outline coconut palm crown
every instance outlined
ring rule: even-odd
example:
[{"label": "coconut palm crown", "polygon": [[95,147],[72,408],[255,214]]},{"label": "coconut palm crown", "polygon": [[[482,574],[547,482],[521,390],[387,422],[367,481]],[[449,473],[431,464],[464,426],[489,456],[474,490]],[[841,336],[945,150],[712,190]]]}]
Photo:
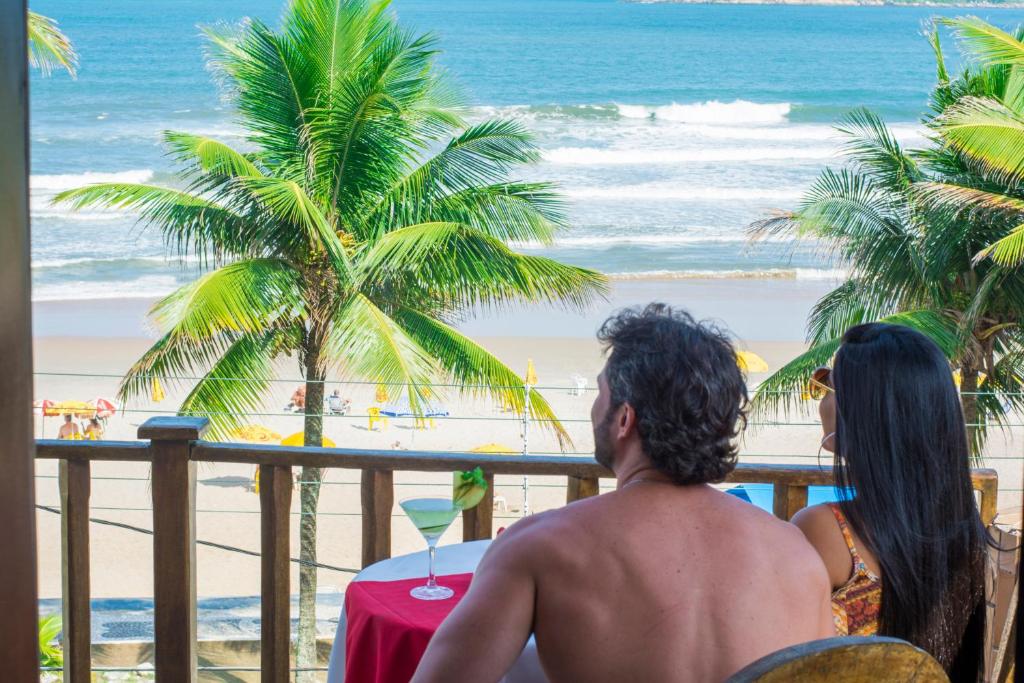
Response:
[{"label": "coconut palm crown", "polygon": [[[143,394],[154,376],[173,384],[177,377],[202,374],[181,406],[181,413],[209,415],[216,432],[225,435],[263,402],[281,357],[295,357],[306,381],[305,444],[322,443],[323,381],[329,376],[367,379],[406,392],[414,411],[436,396],[434,385],[443,381],[494,397],[518,411],[527,411],[563,438],[566,434],[542,395],[533,391],[526,406],[523,379],[452,325],[470,312],[521,302],[542,302],[578,308],[605,294],[606,280],[595,272],[512,251],[509,241],[549,243],[564,225],[563,205],[551,184],[511,179],[514,169],[538,160],[538,151],[524,127],[511,121],[465,122],[462,101],[434,65],[436,40],[402,30],[384,2],[360,0],[294,0],[286,7],[280,31],[252,19],[236,29],[208,29],[210,62],[228,90],[249,140],[243,150],[197,135],[168,131],[163,139],[181,170],[182,187],[116,183],[96,184],[62,193],[54,200],[79,208],[96,206],[135,211],[142,222],[161,228],[172,250],[198,256],[206,267],[202,276],[157,303],[150,313],[163,334],[127,373],[119,392],[124,400]],[[312,664],[316,571],[305,564],[300,573],[300,665]],[[301,559],[315,562],[316,507],[321,471],[303,468]]]},{"label": "coconut palm crown", "polygon": [[[1018,323],[1024,318],[1024,272],[975,256],[1012,229],[1013,222],[1004,215],[974,211],[971,197],[980,192],[1005,193],[1013,189],[936,135],[923,149],[905,150],[884,123],[868,110],[857,110],[845,117],[837,127],[845,142],[845,165],[824,170],[797,209],[758,222],[752,228],[754,236],[783,235],[811,246],[849,273],[847,279],[819,300],[808,319],[808,351],[793,359],[758,388],[753,407],[762,414],[798,406],[813,368],[830,362],[846,329],[861,322],[882,321],[912,326],[933,338],[946,353],[961,382],[962,400],[975,452],[980,452],[989,424],[1002,422],[1011,409],[1024,407],[1021,394],[1024,371],[1024,336]],[[924,118],[927,125],[938,126],[958,103],[979,93],[1003,93],[1008,81],[1002,72],[968,70],[952,80],[947,73],[936,32],[930,36],[936,55],[940,82],[932,94],[932,113]]]}]

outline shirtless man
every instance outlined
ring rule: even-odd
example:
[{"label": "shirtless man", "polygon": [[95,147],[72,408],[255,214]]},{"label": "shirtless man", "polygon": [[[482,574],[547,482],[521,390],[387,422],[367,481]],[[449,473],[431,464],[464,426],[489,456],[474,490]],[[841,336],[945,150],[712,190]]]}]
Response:
[{"label": "shirtless man", "polygon": [[79,427],[73,420],[73,416],[70,414],[64,414],[64,423],[61,427],[58,433],[58,439],[63,440],[75,440],[81,438],[81,432]]},{"label": "shirtless man", "polygon": [[467,594],[433,637],[413,680],[418,683],[499,681],[517,658],[533,632],[542,665],[551,682],[598,681],[720,681],[760,657],[787,646],[833,635],[828,574],[816,552],[796,528],[751,505],[706,485],[721,480],[736,466],[736,439],[748,396],[730,341],[716,329],[695,322],[688,314],[655,303],[642,310],[626,310],[607,321],[598,335],[609,353],[592,411],[596,459],[615,473],[618,490],[521,520],[495,539],[480,564]]}]

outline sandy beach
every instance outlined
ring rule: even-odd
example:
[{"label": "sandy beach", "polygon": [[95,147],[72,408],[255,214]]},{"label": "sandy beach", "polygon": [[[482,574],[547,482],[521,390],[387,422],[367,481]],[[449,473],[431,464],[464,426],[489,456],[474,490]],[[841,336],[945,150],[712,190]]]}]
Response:
[{"label": "sandy beach", "polygon": [[[547,310],[513,311],[466,321],[462,327],[513,368],[524,371],[529,358],[536,363],[540,390],[550,401],[574,440],[572,452],[587,455],[593,450],[589,413],[602,356],[593,332],[612,309],[657,299],[688,307],[697,317],[716,319],[735,332],[738,346],[761,354],[773,371],[802,350],[803,320],[814,301],[829,285],[825,282],[722,280],[617,282],[610,301],[582,315]],[[120,375],[147,347],[150,338],[141,318],[150,302],[141,298],[80,302],[46,302],[35,305],[36,397],[57,400],[114,397]],[[415,430],[411,420],[393,420],[384,431],[369,431],[364,413],[373,403],[374,385],[330,383],[354,403],[352,416],[326,418],[325,434],[342,446],[383,449],[402,448],[463,451],[491,441],[521,449],[522,422],[485,401],[448,394],[444,402],[451,415],[429,430]],[[200,465],[197,499],[197,538],[258,551],[258,498],[252,491],[253,466]],[[111,526],[92,524],[92,589],[94,598],[143,598],[152,595],[151,536]],[[320,502],[319,560],[340,568],[358,568],[360,553],[358,471],[331,470],[327,475]],[[150,492],[146,466],[97,462],[93,467],[92,517],[151,529]],[[782,462],[816,464],[820,431],[810,402],[806,414],[793,414],[782,424],[751,424],[743,440],[742,462]],[[200,597],[253,596],[259,593],[259,559],[203,546],[198,549],[198,584]],[[1003,492],[1000,512],[1005,521],[1019,520],[1020,462],[1017,430],[992,435],[985,464],[999,470]],[[280,378],[253,422],[285,435],[302,430],[302,416],[281,411],[299,380],[295,363],[280,366]],[[38,513],[41,598],[60,596],[59,516],[43,509]],[[166,400],[156,404],[146,399],[129,405],[109,422],[107,439],[134,440],[138,425],[151,415],[173,413],[188,386],[168,386]],[[516,477],[498,477],[495,493],[503,503],[496,512],[496,528],[513,523],[522,514],[522,480]],[[448,475],[397,473],[396,499],[430,491],[440,493],[451,487]],[[564,503],[564,480],[530,478],[529,505],[534,512]],[[37,499],[41,505],[59,506],[56,462],[38,463]],[[394,554],[419,550],[423,541],[397,508],[393,520]],[[536,424],[529,429],[530,453],[558,453],[557,441]],[[322,569],[320,589],[324,594],[341,593],[353,574]],[[36,417],[37,435],[54,438],[59,421]],[[587,378],[587,389],[578,397],[571,392],[573,374]],[[458,520],[441,543],[459,542],[462,533]],[[324,608],[324,617],[336,616],[333,606]],[[751,374],[753,386],[767,375]],[[294,524],[299,520],[295,495]]]}]

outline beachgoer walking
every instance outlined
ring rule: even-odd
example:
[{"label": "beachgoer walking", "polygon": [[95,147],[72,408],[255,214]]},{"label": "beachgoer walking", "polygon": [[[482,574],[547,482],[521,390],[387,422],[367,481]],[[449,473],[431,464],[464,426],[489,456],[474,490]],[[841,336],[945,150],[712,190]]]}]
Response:
[{"label": "beachgoer walking", "polygon": [[654,304],[642,310],[626,310],[607,320],[598,336],[609,352],[592,412],[596,459],[615,473],[618,490],[520,520],[495,538],[476,571],[468,593],[434,635],[413,680],[420,683],[497,680],[509,669],[533,632],[544,671],[551,681],[720,681],[760,657],[790,645],[833,635],[828,577],[820,557],[793,526],[707,484],[720,481],[734,468],[747,391],[732,345],[723,333],[667,306]]}]

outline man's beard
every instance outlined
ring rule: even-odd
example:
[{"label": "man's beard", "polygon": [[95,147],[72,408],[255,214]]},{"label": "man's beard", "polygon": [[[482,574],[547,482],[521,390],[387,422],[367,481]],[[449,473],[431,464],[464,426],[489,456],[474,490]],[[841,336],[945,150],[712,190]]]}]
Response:
[{"label": "man's beard", "polygon": [[614,462],[614,449],[612,445],[612,441],[609,436],[610,427],[614,419],[614,411],[609,409],[599,425],[595,426],[594,433],[595,445],[594,454],[595,460],[600,464],[611,470]]}]

